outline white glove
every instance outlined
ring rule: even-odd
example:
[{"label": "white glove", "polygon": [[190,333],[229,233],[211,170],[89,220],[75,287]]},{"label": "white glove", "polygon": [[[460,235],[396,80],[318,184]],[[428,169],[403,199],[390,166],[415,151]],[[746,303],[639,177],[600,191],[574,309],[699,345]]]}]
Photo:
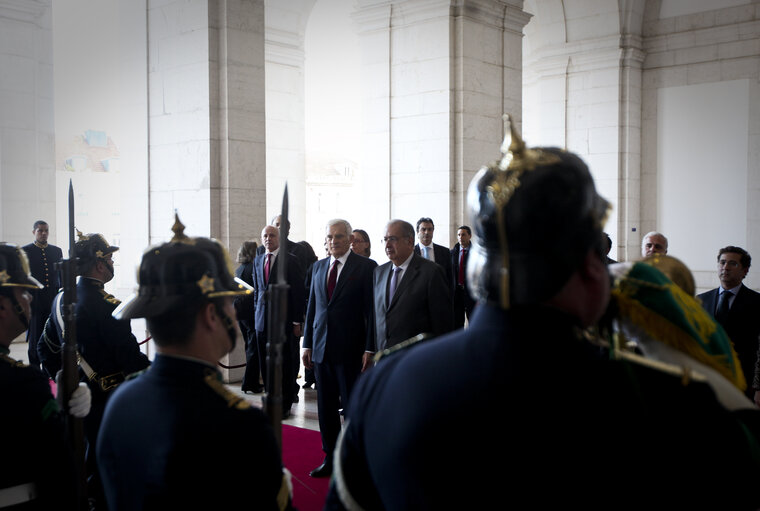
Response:
[{"label": "white glove", "polygon": [[88,415],[91,407],[91,391],[85,382],[79,382],[78,386],[74,391],[68,403],[69,410],[69,414],[77,418],[83,418]]}]

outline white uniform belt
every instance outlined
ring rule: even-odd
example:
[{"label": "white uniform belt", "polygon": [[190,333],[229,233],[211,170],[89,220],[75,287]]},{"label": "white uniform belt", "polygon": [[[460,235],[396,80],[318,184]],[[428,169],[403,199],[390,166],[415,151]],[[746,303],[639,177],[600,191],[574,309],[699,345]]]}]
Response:
[{"label": "white uniform belt", "polygon": [[0,489],[0,508],[10,507],[36,499],[37,495],[36,486],[34,482],[30,482],[11,487]]}]

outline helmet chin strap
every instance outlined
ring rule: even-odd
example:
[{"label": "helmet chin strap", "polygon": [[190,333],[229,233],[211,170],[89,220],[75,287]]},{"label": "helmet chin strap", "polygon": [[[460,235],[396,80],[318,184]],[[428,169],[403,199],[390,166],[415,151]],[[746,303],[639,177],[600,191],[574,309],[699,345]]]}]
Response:
[{"label": "helmet chin strap", "polygon": [[230,351],[234,350],[236,343],[237,337],[237,333],[234,322],[232,320],[219,306],[215,304],[215,308],[217,312],[220,317],[222,322],[226,329],[232,345]]},{"label": "helmet chin strap", "polygon": [[19,303],[14,294],[10,294],[9,297],[11,301],[14,311],[23,325],[26,331],[29,327],[29,322],[20,303]]}]

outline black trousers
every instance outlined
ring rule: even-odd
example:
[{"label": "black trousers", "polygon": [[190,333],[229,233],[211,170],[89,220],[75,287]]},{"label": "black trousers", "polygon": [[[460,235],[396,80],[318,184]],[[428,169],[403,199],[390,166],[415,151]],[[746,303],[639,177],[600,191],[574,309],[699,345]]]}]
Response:
[{"label": "black trousers", "polygon": [[[293,334],[292,330],[286,333],[286,339],[282,346],[282,396],[283,410],[289,410],[293,403],[296,393],[295,384],[295,379],[298,373],[294,373],[293,355],[295,347],[298,345],[298,340]],[[270,393],[270,389],[267,346],[268,341],[265,332],[256,332],[257,345],[261,371],[266,391]]]},{"label": "black trousers", "polygon": [[241,387],[242,390],[257,390],[261,385],[261,377],[260,360],[256,338],[256,333],[248,321],[238,321],[245,345],[246,361],[246,367]]},{"label": "black trousers", "polygon": [[476,303],[470,296],[468,292],[464,286],[456,285],[453,299],[454,315],[454,328],[458,329],[463,327],[465,323],[465,316],[469,322]]},{"label": "black trousers", "polygon": [[341,419],[339,410],[343,407],[345,415],[351,392],[361,371],[361,358],[354,363],[342,363],[338,364],[326,362],[314,364],[314,371],[316,379],[318,416],[323,447],[327,461],[331,461],[333,452],[341,429]]}]

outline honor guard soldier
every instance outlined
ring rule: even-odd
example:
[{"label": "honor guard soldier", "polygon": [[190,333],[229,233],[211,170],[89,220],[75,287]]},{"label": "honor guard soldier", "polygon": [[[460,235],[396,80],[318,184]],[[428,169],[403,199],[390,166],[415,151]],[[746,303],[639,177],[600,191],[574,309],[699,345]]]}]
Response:
[{"label": "honor guard soldier", "polygon": [[189,238],[183,234],[184,227],[176,220],[172,241],[148,249],[143,256],[139,271],[139,291],[113,313],[120,319],[145,318],[158,352],[150,368],[121,385],[108,404],[98,442],[98,458],[110,510],[197,509],[290,509],[289,475],[282,466],[277,442],[272,427],[263,412],[224,387],[217,361],[231,351],[240,336],[236,321],[234,298],[251,294],[251,287],[232,277],[232,266],[226,251],[217,241],[203,237]]},{"label": "honor guard soldier", "polygon": [[410,510],[524,508],[643,509],[757,509],[760,499],[756,484],[760,473],[756,410],[729,411],[720,405],[709,386],[628,359],[614,360],[600,356],[594,326],[607,311],[610,289],[602,228],[610,205],[598,195],[588,168],[577,155],[557,148],[527,148],[509,122],[500,160],[481,169],[471,184],[467,196],[474,241],[468,267],[468,284],[479,301],[468,329],[456,331],[431,342],[406,342],[403,348],[388,350],[354,387],[345,427],[336,449],[332,484],[325,509]]},{"label": "honor guard soldier", "polygon": [[[0,507],[12,506],[16,509],[43,510],[56,509],[75,510],[77,502],[74,458],[65,441],[63,417],[57,402],[52,395],[48,379],[37,369],[9,357],[9,346],[13,339],[27,329],[31,311],[32,291],[43,288],[41,284],[30,275],[28,260],[24,251],[15,245],[0,242],[0,379],[2,418],[0,422],[0,436],[3,440],[3,461],[0,465]],[[90,394],[85,385],[77,389],[69,402],[70,414],[81,418],[87,414],[90,404]]]},{"label": "honor guard soldier", "polygon": [[35,241],[22,247],[29,259],[31,275],[44,286],[34,291],[32,305],[32,314],[27,332],[28,354],[30,365],[39,368],[40,363],[37,351],[37,344],[50,313],[52,303],[61,286],[58,272],[55,265],[63,259],[62,250],[58,247],[48,243],[49,226],[44,220],[39,220],[34,223],[33,230]]},{"label": "honor guard soldier", "polygon": [[[138,343],[131,331],[130,322],[113,318],[112,313],[121,302],[103,288],[114,276],[113,255],[120,247],[110,245],[102,235],[96,233],[84,235],[78,232],[78,240],[75,246],[78,280],[76,288],[76,303],[75,312],[80,374],[81,380],[87,383],[92,393],[92,406],[90,414],[84,419],[84,427],[87,443],[86,464],[88,495],[96,510],[104,498],[96,464],[96,440],[106,403],[113,391],[130,374],[146,368],[150,363],[147,357],[140,351]],[[54,300],[49,321],[38,345],[40,361],[50,377],[54,379],[61,366],[61,348],[64,328],[62,306],[63,293],[59,293]]]}]

